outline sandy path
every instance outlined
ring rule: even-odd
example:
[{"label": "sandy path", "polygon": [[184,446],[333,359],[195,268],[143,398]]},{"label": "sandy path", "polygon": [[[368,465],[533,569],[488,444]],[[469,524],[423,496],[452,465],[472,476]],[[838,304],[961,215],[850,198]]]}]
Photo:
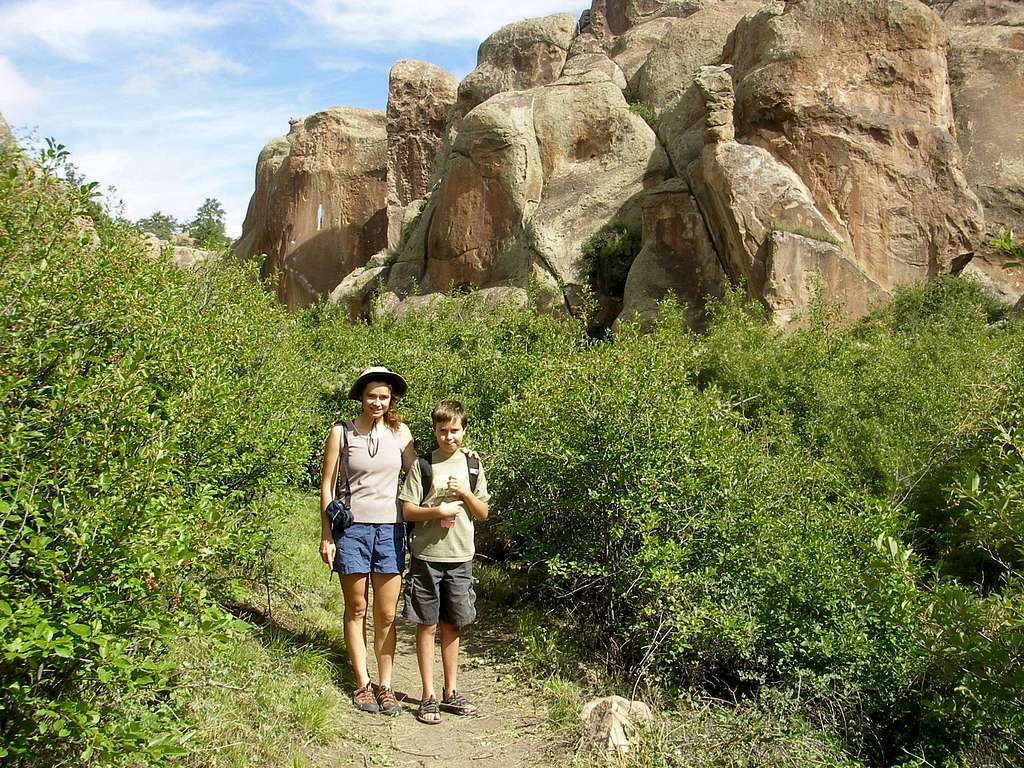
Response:
[{"label": "sandy path", "polygon": [[[463,635],[459,682],[459,690],[479,707],[479,715],[472,717],[462,717],[442,712],[442,722],[436,726],[423,724],[414,719],[421,691],[415,655],[415,626],[400,618],[393,685],[403,708],[401,715],[393,717],[357,712],[354,707],[346,707],[345,744],[325,748],[317,756],[321,765],[342,766],[392,766],[399,768],[446,766],[481,768],[540,768],[564,762],[565,747],[549,731],[544,704],[524,686],[512,684],[506,665],[496,660],[494,650],[500,647],[504,655],[516,638],[487,623],[485,615],[478,625],[468,628]],[[440,653],[435,647],[435,688],[439,695],[442,689]],[[371,677],[375,677],[375,663],[371,654],[370,663]],[[372,624],[367,633],[372,639]]]}]

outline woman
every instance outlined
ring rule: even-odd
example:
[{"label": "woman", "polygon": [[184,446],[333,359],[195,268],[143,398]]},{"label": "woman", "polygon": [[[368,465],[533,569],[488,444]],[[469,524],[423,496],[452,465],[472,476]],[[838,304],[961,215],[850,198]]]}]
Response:
[{"label": "woman", "polygon": [[[391,686],[396,637],[394,621],[401,590],[405,537],[397,495],[400,473],[417,459],[411,433],[393,407],[395,403],[408,389],[403,377],[380,366],[364,369],[352,386],[348,398],[361,402],[361,412],[354,421],[333,425],[326,444],[320,499],[322,528],[320,552],[324,562],[340,573],[345,606],[344,634],[350,662],[358,685],[351,698],[357,709],[397,716],[401,710]],[[344,499],[352,510],[353,524],[335,541],[325,510],[333,498],[337,486],[344,488]],[[375,690],[371,684],[367,668],[365,620],[369,589],[373,589],[374,650],[379,680]]]}]

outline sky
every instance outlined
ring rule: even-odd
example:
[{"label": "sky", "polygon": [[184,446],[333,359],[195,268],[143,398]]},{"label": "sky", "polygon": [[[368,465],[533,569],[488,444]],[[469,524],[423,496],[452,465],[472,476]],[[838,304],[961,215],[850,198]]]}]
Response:
[{"label": "sky", "polygon": [[238,237],[253,188],[257,156],[267,141],[288,131],[288,121],[335,105],[384,110],[390,64],[405,57],[439,64],[460,80],[475,66],[477,46],[490,34],[510,21],[560,12],[578,13],[586,3],[551,0],[520,0],[516,3],[451,0],[408,2],[397,0],[230,0],[202,3],[160,2],[153,0],[0,0],[0,112],[24,144],[51,137],[68,147],[72,161],[86,179],[117,190],[111,199],[123,201],[125,217],[136,220],[159,210],[187,222],[206,197],[218,198],[225,208],[227,234]]}]

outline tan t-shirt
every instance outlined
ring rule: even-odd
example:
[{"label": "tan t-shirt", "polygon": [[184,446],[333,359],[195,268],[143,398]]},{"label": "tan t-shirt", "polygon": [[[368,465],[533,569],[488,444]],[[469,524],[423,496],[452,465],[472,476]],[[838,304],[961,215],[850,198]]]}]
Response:
[{"label": "tan t-shirt", "polygon": [[[437,562],[467,562],[472,560],[475,554],[473,518],[465,508],[465,503],[459,502],[462,509],[453,528],[443,528],[438,519],[416,522],[413,528],[410,544],[412,555],[422,560]],[[470,488],[468,464],[465,456],[460,450],[444,461],[435,450],[432,455],[433,480],[432,487],[425,500],[421,501],[421,475],[419,461],[415,462],[408,473],[398,498],[422,506],[437,506],[444,500],[449,476],[454,476],[460,479],[465,488]],[[473,495],[486,503],[490,498],[482,464]]]}]

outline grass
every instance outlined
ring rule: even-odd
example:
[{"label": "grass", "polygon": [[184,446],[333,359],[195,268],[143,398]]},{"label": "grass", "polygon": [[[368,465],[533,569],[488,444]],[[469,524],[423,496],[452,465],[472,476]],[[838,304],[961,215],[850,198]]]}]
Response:
[{"label": "grass", "polygon": [[821,233],[802,226],[789,227],[773,222],[771,226],[771,231],[786,232],[810,239],[828,243],[841,248],[843,245],[842,241],[830,234]]},{"label": "grass", "polygon": [[243,766],[308,766],[324,764],[322,752],[329,744],[331,755],[350,754],[353,761],[375,749],[359,730],[345,727],[349,717],[347,669],[341,640],[340,599],[336,582],[328,582],[325,569],[311,556],[319,530],[313,497],[295,494],[281,497],[268,512],[281,518],[273,563],[279,576],[271,588],[271,611],[266,611],[266,592],[263,586],[236,587],[224,602],[230,611],[246,620],[233,620],[227,638],[216,642],[199,634],[177,636],[172,644],[172,653],[180,674],[180,684],[193,735],[185,765],[212,768]]}]

